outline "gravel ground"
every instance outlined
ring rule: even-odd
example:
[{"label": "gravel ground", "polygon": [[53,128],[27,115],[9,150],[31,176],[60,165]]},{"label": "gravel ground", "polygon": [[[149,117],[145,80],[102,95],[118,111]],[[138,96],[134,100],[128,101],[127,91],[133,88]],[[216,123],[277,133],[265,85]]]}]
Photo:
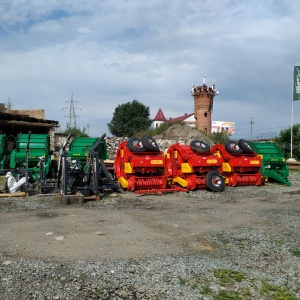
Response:
[{"label": "gravel ground", "polygon": [[[151,239],[144,253],[130,255],[126,252],[127,244],[118,245],[118,252],[108,246],[105,256],[97,255],[87,256],[82,259],[76,257],[76,252],[83,251],[88,253],[92,249],[71,249],[75,254],[69,259],[43,254],[36,241],[36,252],[31,248],[32,253],[16,249],[13,239],[14,231],[8,230],[15,222],[26,219],[28,223],[36,215],[57,214],[62,211],[67,215],[69,207],[64,207],[51,197],[0,198],[0,275],[0,299],[194,299],[220,300],[225,299],[266,299],[287,300],[300,299],[300,182],[300,173],[294,170],[289,177],[293,185],[290,187],[279,184],[269,183],[261,187],[250,186],[231,188],[227,188],[221,194],[200,190],[188,193],[179,193],[162,196],[137,196],[132,193],[126,193],[112,197],[108,196],[99,201],[86,203],[82,206],[72,205],[72,215],[77,210],[83,211],[87,215],[97,212],[105,214],[108,220],[115,213],[135,213],[147,226],[140,239],[145,235]],[[161,237],[167,245],[167,236],[172,237],[168,241],[172,246],[153,249],[150,246],[157,241],[159,247],[159,239],[150,231],[157,225],[155,215],[164,214],[155,232],[161,231]],[[197,226],[206,228],[200,234],[196,234],[192,229]],[[167,230],[167,222],[174,225]],[[197,225],[197,218],[204,223]],[[122,236],[117,236],[121,243]],[[197,247],[192,246],[198,242]],[[32,232],[32,236],[38,232]]]}]

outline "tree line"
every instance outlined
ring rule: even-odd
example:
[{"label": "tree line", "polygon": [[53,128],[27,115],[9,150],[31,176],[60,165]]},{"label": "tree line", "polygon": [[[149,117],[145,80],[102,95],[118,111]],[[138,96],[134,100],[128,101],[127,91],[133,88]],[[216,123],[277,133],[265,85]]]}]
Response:
[{"label": "tree line", "polygon": [[[150,132],[148,131],[153,121],[150,117],[150,108],[137,100],[133,100],[133,101],[118,105],[115,109],[111,121],[107,125],[111,134],[120,137],[131,137],[140,133]],[[281,130],[278,136],[272,141],[275,143],[282,149],[286,158],[291,157],[291,135],[293,138],[293,158],[300,161],[300,124],[296,124],[292,126],[292,132],[290,127],[287,129]],[[224,143],[230,139],[231,135],[223,132],[219,132],[215,133],[212,133],[209,137],[215,144]],[[68,127],[63,132],[64,134],[68,134],[72,131],[75,136],[89,137],[85,127],[84,129],[76,128],[72,128]],[[8,97],[8,101],[5,103],[7,111],[13,109],[13,103]]]}]

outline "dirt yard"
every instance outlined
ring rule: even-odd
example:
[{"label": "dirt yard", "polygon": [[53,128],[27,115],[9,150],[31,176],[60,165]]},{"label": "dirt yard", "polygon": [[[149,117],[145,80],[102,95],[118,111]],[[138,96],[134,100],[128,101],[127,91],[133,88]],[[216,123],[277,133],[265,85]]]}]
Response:
[{"label": "dirt yard", "polygon": [[[203,190],[187,193],[166,194],[161,196],[153,195],[140,196],[130,192],[109,195],[99,201],[93,201],[80,205],[61,205],[58,200],[51,196],[32,196],[25,198],[0,198],[0,229],[1,251],[14,256],[58,260],[73,260],[95,258],[109,258],[114,259],[123,258],[144,257],[156,255],[187,254],[202,251],[213,251],[216,246],[210,237],[226,230],[230,231],[236,228],[249,228],[266,231],[271,234],[283,234],[287,231],[290,235],[299,234],[300,192],[298,174],[294,172],[291,177],[293,183],[292,187],[269,183],[264,186],[228,187],[224,192],[216,193]],[[293,218],[289,222],[290,228],[284,223],[283,216]]]},{"label": "dirt yard", "polygon": [[[159,195],[137,195],[132,192],[109,193],[101,196],[100,201],[89,201],[83,204],[65,205],[52,195],[35,195],[27,197],[0,197],[0,299],[44,299],[78,300],[93,299],[173,299],[209,300],[232,299],[239,300],[300,299],[299,275],[300,239],[300,171],[291,170],[289,179],[293,186],[267,182],[264,186],[248,186],[226,187],[223,192],[212,192],[204,189],[188,192]],[[188,145],[191,140],[200,139],[212,146],[212,142],[190,128],[177,125],[169,128],[163,136],[155,138],[164,150],[177,140]]]}]

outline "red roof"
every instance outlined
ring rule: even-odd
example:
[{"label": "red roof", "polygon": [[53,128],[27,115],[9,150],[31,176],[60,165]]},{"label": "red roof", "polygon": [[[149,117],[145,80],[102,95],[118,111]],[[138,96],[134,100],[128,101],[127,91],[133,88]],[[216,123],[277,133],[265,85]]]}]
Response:
[{"label": "red roof", "polygon": [[160,108],[157,113],[154,119],[154,121],[167,121],[167,120],[164,115],[161,109],[162,108]]},{"label": "red roof", "polygon": [[192,114],[186,114],[182,116],[175,118],[171,118],[168,120],[166,121],[169,122],[179,122],[184,120],[188,118],[194,114],[195,113],[190,113]]}]

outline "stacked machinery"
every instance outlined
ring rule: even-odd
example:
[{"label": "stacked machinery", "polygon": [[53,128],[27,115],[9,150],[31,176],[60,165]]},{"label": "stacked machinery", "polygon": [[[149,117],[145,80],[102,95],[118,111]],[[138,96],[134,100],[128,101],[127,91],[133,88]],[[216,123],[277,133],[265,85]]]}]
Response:
[{"label": "stacked machinery", "polygon": [[115,164],[116,174],[118,181],[123,189],[133,191],[138,194],[147,193],[155,193],[159,194],[163,192],[176,191],[186,191],[204,188],[217,192],[223,191],[225,186],[243,186],[254,185],[259,186],[264,184],[267,178],[271,178],[283,183],[290,185],[287,178],[288,174],[288,168],[280,151],[276,145],[272,143],[249,143],[242,139],[235,141],[230,140],[224,144],[217,144],[211,147],[202,141],[198,140],[194,140],[188,145],[183,145],[176,143],[170,146],[166,153],[161,152],[156,142],[151,137],[145,136],[140,139],[134,137],[122,142],[119,146],[116,156]]},{"label": "stacked machinery", "polygon": [[115,162],[116,176],[122,188],[132,191],[138,194],[147,193],[155,193],[160,194],[163,192],[186,191],[193,190],[197,188],[208,188],[214,191],[222,191],[224,188],[224,181],[223,177],[218,170],[221,168],[221,163],[218,157],[210,154],[208,145],[200,141],[193,141],[190,146],[186,145],[175,144],[171,146],[166,154],[159,150],[157,143],[150,137],[145,136],[140,139],[136,138],[131,138],[121,143],[118,149]]},{"label": "stacked machinery", "polygon": [[87,198],[98,198],[100,193],[106,189],[119,190],[120,185],[124,190],[133,191],[138,194],[152,193],[159,194],[164,192],[187,191],[205,188],[217,192],[223,191],[226,186],[261,185],[270,179],[289,185],[288,177],[289,173],[282,151],[272,142],[247,142],[242,139],[238,141],[229,141],[224,144],[217,144],[211,147],[203,141],[195,140],[188,145],[174,144],[164,153],[153,138],[145,136],[140,139],[133,137],[123,141],[118,148],[112,172],[105,163],[108,157],[105,139],[105,134],[98,138],[77,137],[71,141],[72,134],[70,134],[61,146],[59,152],[59,160],[51,159],[53,153],[50,149],[50,138],[48,134],[33,134],[29,133],[17,135],[15,148],[9,157],[7,149],[7,139],[5,134],[0,135],[0,168],[2,175],[9,171],[20,176],[26,176],[26,185],[28,189],[28,179],[33,182],[38,182],[41,193],[55,193],[61,196],[80,194]]}]

